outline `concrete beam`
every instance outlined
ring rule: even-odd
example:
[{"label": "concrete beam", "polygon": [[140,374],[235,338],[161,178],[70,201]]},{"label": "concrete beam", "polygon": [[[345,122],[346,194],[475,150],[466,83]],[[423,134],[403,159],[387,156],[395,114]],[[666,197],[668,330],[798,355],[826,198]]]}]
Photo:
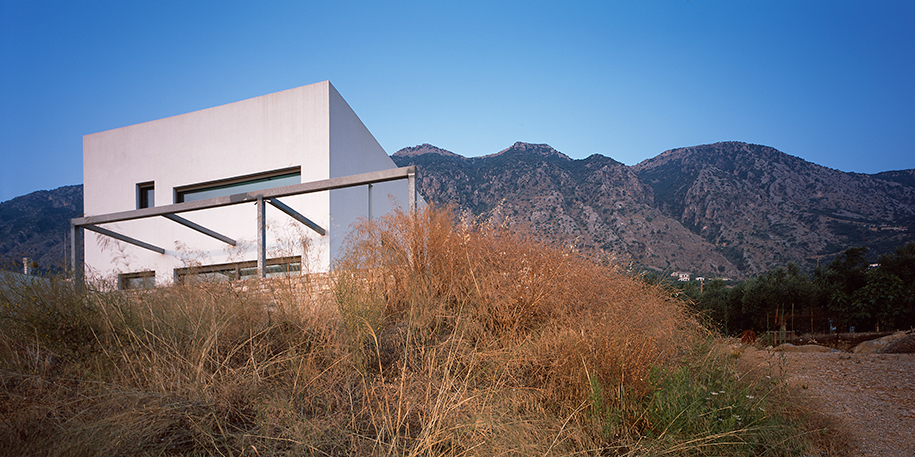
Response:
[{"label": "concrete beam", "polygon": [[188,227],[199,232],[209,236],[215,238],[232,246],[237,246],[237,241],[212,230],[202,226],[182,217],[172,214],[164,214],[163,217]]},{"label": "concrete beam", "polygon": [[81,228],[114,238],[121,241],[161,254],[165,253],[164,249],[156,246],[107,229],[93,225],[82,225]]},{"label": "concrete beam", "polygon": [[393,169],[334,178],[275,188],[207,199],[93,216],[87,216],[71,219],[71,266],[75,279],[81,283],[84,275],[85,263],[83,251],[84,246],[84,229],[89,230],[162,254],[166,251],[157,246],[96,226],[102,224],[162,216],[234,246],[236,241],[176,215],[181,213],[233,205],[250,202],[258,202],[258,273],[262,278],[265,274],[266,244],[265,214],[264,199],[269,200],[272,204],[324,236],[327,231],[275,199],[287,196],[298,195],[407,179],[409,192],[408,199],[411,213],[415,211],[417,202],[416,183],[416,167],[410,166]]},{"label": "concrete beam", "polygon": [[[103,224],[200,210],[232,205],[249,202],[255,202],[260,197],[269,199],[359,186],[374,183],[379,183],[404,179],[415,181],[415,166],[394,169],[360,174],[262,190],[182,203],[153,207],[94,216],[89,216],[72,219],[73,223],[80,226]],[[407,198],[411,201],[411,206],[415,206],[415,183],[411,188],[411,195]]]},{"label": "concrete beam", "polygon": [[277,199],[272,198],[267,200],[270,204],[313,230],[322,236],[326,235],[326,230],[309,219],[283,203]]}]

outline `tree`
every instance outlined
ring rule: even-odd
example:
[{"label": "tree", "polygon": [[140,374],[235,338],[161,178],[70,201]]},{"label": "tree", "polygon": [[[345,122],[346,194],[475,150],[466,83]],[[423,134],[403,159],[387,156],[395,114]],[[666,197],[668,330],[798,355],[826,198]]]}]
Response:
[{"label": "tree", "polygon": [[890,254],[881,256],[876,267],[872,268],[866,258],[866,248],[854,248],[847,250],[832,262],[821,279],[825,288],[830,291],[828,299],[830,309],[842,312],[847,325],[865,329],[895,329],[906,328],[915,324],[915,261],[915,243],[911,243]]},{"label": "tree", "polygon": [[878,312],[878,321],[883,328],[903,329],[915,326],[915,243],[910,243],[898,249],[894,253],[881,256],[879,260],[879,267],[870,272],[869,283],[873,282],[883,301],[884,305]]},{"label": "tree", "polygon": [[708,281],[703,292],[695,282],[681,283],[674,286],[679,296],[690,301],[695,308],[731,335],[748,329],[763,330],[777,323],[767,320],[767,316],[812,308],[841,313],[845,326],[855,326],[859,328],[904,329],[915,325],[915,243],[910,243],[891,254],[880,257],[879,266],[872,268],[866,256],[867,247],[850,248],[838,256],[825,268],[818,267],[811,275],[806,274],[796,265],[790,264],[783,268],[768,271],[728,288],[721,280]]}]

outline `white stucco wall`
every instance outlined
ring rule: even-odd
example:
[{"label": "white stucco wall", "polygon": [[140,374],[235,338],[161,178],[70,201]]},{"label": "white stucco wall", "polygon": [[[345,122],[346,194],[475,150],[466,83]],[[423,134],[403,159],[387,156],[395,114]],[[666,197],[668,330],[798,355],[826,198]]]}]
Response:
[{"label": "white stucco wall", "polygon": [[[330,111],[330,177],[338,177],[398,167],[392,160],[338,92],[331,86],[329,91]],[[368,216],[368,190],[366,186],[332,191],[330,196],[331,214],[331,227],[330,248],[332,253],[338,253],[353,223]],[[373,185],[372,194],[373,214],[377,216],[388,212],[395,202],[405,208],[408,204],[407,182],[402,180]]]},{"label": "white stucco wall", "polygon": [[[328,81],[185,114],[84,136],[84,212],[88,216],[136,209],[136,184],[154,181],[156,207],[174,203],[174,188],[183,186],[297,166],[301,166],[302,182],[396,167],[391,160]],[[87,271],[107,277],[125,272],[155,270],[158,284],[171,282],[174,270],[194,262],[204,265],[256,259],[256,207],[251,203],[187,213],[179,215],[238,241],[240,246],[233,247],[161,217],[104,225],[110,229],[166,249],[163,255],[87,231],[85,241]],[[329,231],[323,238],[268,204],[268,258],[302,253],[286,249],[296,237],[308,236],[311,246],[312,270],[325,271],[350,222],[367,214],[366,204],[355,205],[352,200],[366,194],[365,188],[287,197],[280,200]],[[406,181],[396,182],[406,195]]]}]

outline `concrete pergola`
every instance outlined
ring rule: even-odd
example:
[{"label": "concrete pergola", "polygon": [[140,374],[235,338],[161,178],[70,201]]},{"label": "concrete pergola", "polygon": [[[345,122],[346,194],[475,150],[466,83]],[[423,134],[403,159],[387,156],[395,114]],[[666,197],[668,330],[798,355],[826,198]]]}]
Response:
[{"label": "concrete pergola", "polygon": [[266,273],[266,221],[265,202],[270,204],[322,236],[326,236],[326,230],[278,199],[284,197],[361,186],[365,185],[368,189],[368,219],[372,219],[372,186],[375,184],[406,179],[408,183],[408,201],[411,214],[416,210],[416,170],[414,166],[391,169],[321,180],[286,186],[188,202],[71,219],[71,266],[75,281],[82,282],[85,272],[84,243],[84,231],[88,230],[164,255],[166,249],[99,226],[103,224],[157,217],[160,216],[233,246],[237,245],[235,240],[182,217],[177,214],[248,203],[256,203],[257,245],[257,276],[263,278]]}]

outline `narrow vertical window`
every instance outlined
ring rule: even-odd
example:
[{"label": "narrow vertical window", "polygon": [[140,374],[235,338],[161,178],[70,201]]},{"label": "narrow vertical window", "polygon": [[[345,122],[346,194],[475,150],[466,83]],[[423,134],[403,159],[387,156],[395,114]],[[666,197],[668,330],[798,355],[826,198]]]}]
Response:
[{"label": "narrow vertical window", "polygon": [[154,182],[143,183],[137,184],[137,209],[155,207],[154,194]]}]

